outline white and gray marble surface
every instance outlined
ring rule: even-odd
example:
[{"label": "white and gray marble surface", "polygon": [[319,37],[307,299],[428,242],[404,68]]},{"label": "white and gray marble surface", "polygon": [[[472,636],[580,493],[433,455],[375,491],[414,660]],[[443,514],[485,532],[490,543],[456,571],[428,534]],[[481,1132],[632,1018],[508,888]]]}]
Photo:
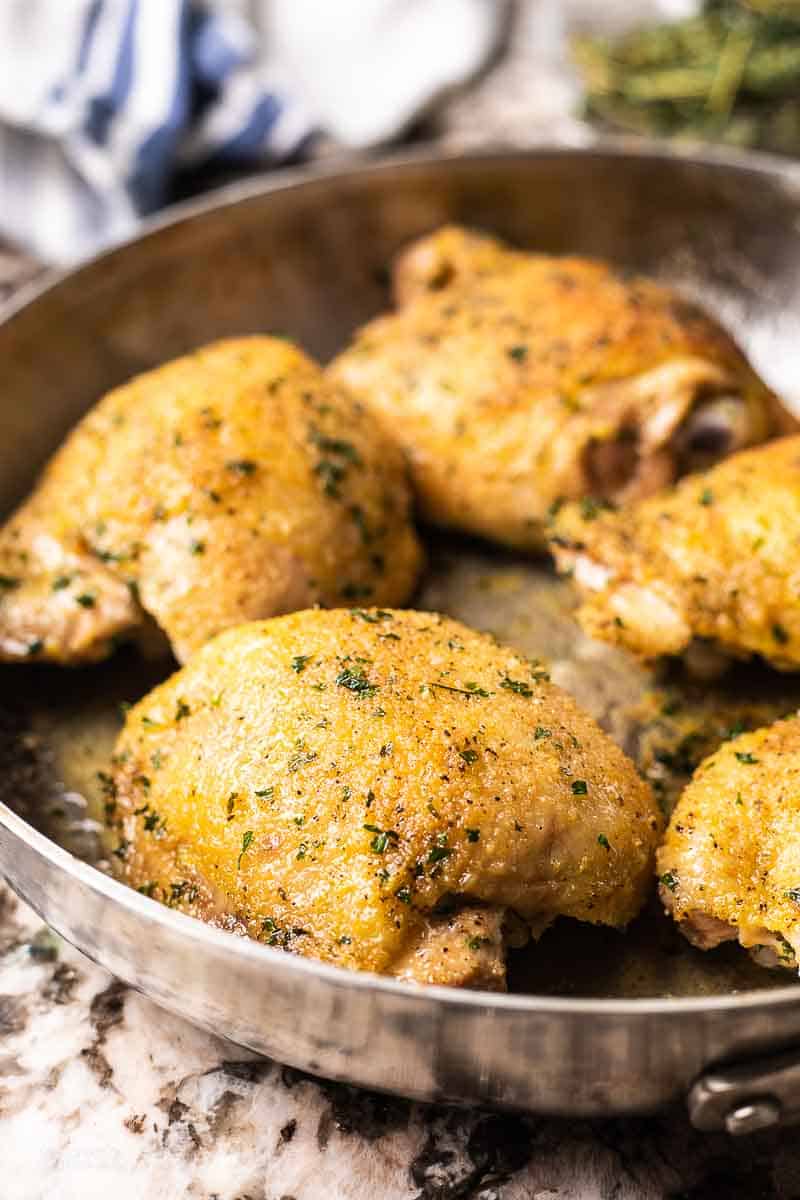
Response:
[{"label": "white and gray marble surface", "polygon": [[[328,1200],[792,1200],[800,1197],[800,1145],[796,1131],[770,1132],[739,1141],[694,1132],[681,1107],[648,1119],[559,1120],[422,1106],[316,1080],[228,1045],[155,1007],[51,934],[31,911],[0,884],[0,1200]],[[569,113],[570,84],[555,61],[533,69],[540,20],[558,20],[523,3],[514,53],[497,64],[467,97],[456,98],[433,127],[446,146],[461,146],[494,140],[523,143],[554,132],[580,139],[583,130]],[[0,247],[0,298],[32,272],[32,265]]]}]

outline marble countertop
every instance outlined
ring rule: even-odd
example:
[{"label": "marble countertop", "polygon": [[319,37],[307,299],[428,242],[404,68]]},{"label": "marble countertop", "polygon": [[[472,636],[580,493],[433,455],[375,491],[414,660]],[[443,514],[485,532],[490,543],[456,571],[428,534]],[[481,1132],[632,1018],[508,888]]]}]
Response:
[{"label": "marble countertop", "polygon": [[[164,1012],[114,979],[44,928],[36,915],[0,883],[0,1200],[162,1200],[615,1200],[789,1200],[800,1197],[800,1144],[792,1132],[771,1131],[738,1141],[696,1133],[680,1107],[648,1119],[560,1120],[418,1105],[311,1078],[223,1042]],[[570,116],[571,87],[553,58],[531,68],[533,46],[541,43],[542,21],[553,21],[553,5],[525,5],[513,55],[501,61],[473,88],[470,99],[456,98],[429,128],[445,146],[459,147],[489,140],[523,143],[544,135],[581,139],[581,125]],[[34,272],[34,265],[0,246],[0,300]]]},{"label": "marble countertop", "polygon": [[258,1057],[196,1029],[121,984],[55,936],[5,887],[0,892],[0,1197],[4,1200],[276,1200],[658,1200],[789,1200],[800,1195],[800,1148],[791,1131],[762,1133],[741,1141],[696,1133],[678,1108],[655,1117],[595,1121],[546,1119],[415,1104],[319,1080]]}]

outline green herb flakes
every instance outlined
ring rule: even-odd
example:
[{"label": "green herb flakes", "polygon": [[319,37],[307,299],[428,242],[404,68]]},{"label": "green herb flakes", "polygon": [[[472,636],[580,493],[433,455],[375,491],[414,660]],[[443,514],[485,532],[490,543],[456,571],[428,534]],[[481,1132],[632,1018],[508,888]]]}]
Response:
[{"label": "green herb flakes", "polygon": [[531,698],[534,694],[531,688],[526,682],[514,679],[505,674],[500,682],[500,687],[524,698]]},{"label": "green herb flakes", "polygon": [[335,681],[337,686],[342,687],[360,696],[371,696],[378,690],[376,685],[370,683],[363,668],[353,669],[347,666],[337,676]]},{"label": "green herb flakes", "polygon": [[237,861],[237,871],[240,870],[242,858],[252,844],[254,836],[254,830],[248,830],[243,833],[241,848]]}]

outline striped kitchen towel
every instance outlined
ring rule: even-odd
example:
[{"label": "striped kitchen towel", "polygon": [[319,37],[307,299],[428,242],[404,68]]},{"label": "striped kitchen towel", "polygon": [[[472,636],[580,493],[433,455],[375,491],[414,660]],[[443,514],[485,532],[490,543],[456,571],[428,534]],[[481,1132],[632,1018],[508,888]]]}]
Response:
[{"label": "striped kitchen towel", "polygon": [[[236,168],[279,164],[299,155],[315,129],[323,129],[349,145],[368,146],[395,136],[432,99],[479,67],[493,46],[503,0],[248,0],[93,0],[0,0],[0,233],[49,262],[69,263],[132,233],[141,217],[158,209],[168,198],[171,181],[182,167]],[[270,36],[260,38],[245,14],[260,16]]]}]

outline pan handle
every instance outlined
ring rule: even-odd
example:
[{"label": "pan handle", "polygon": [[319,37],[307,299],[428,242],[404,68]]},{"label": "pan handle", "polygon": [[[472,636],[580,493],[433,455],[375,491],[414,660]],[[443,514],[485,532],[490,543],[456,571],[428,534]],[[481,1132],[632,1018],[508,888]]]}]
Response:
[{"label": "pan handle", "polygon": [[742,1135],[773,1126],[800,1121],[800,1049],[731,1065],[717,1067],[706,1072],[695,1081],[688,1094],[688,1107],[690,1119],[695,1127],[704,1131],[724,1130],[733,1135]]}]

